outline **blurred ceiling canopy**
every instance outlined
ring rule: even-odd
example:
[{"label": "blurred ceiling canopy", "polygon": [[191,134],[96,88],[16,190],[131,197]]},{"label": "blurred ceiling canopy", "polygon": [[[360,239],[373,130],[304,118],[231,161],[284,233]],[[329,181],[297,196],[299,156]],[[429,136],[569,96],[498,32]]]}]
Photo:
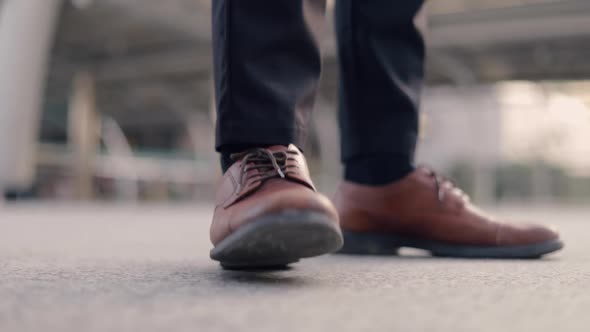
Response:
[{"label": "blurred ceiling canopy", "polygon": [[[586,77],[590,72],[590,64],[586,61],[590,52],[585,45],[590,45],[590,2],[585,0],[437,0],[429,2],[429,24],[428,41],[430,49],[431,82],[435,83],[516,79],[561,79]],[[162,64],[175,63],[174,67],[163,71],[205,70],[209,67],[210,17],[210,0],[74,0],[74,6],[66,6],[58,41],[59,55],[68,56],[68,61],[97,61],[104,57],[138,55],[150,51],[158,52],[167,59],[177,61],[161,61]],[[127,70],[106,70],[105,79],[125,78],[133,72],[150,74],[150,70],[157,70],[148,59],[141,59],[147,62],[135,61],[142,70],[134,70],[124,63],[117,64]],[[333,37],[331,33],[326,35],[325,50],[328,57],[334,57]]]},{"label": "blurred ceiling canopy", "polygon": [[[71,77],[77,70],[91,70],[96,76],[99,86],[99,101],[104,112],[120,112],[125,109],[151,109],[167,111],[169,107],[181,112],[197,109],[208,109],[210,101],[211,56],[210,51],[210,0],[72,0],[65,3],[53,53],[48,92],[50,99],[63,100],[67,93]],[[429,47],[428,68],[428,84],[472,84],[480,82],[520,79],[526,80],[577,79],[590,77],[590,0],[437,0],[429,2],[427,39]],[[324,43],[326,58],[324,79],[333,90],[337,67],[332,33],[327,33]]]}]

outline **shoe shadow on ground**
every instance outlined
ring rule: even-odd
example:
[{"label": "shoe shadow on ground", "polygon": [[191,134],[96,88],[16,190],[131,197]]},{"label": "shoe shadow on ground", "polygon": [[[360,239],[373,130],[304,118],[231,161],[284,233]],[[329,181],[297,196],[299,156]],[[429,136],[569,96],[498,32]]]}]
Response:
[{"label": "shoe shadow on ground", "polygon": [[[158,280],[164,280],[164,284],[181,285],[200,288],[205,287],[250,286],[263,288],[270,287],[293,289],[315,287],[322,285],[322,280],[306,274],[304,269],[300,269],[296,267],[291,267],[279,269],[226,270],[215,264],[205,267],[200,267],[185,263],[179,264],[171,263],[156,267],[150,266],[149,270],[154,274],[154,271],[160,271],[151,279]],[[144,273],[139,273],[145,278]]]},{"label": "shoe shadow on ground", "polygon": [[462,261],[466,262],[485,261],[494,262],[492,261],[501,262],[551,262],[560,261],[560,257],[556,256],[531,257],[527,258],[488,258],[466,257],[455,257],[435,256],[424,253],[415,253],[419,250],[412,250],[411,254],[383,255],[373,255],[351,254],[341,254],[333,255],[333,257],[338,257],[363,260],[368,258],[379,259],[385,259],[398,260],[406,262],[412,262],[410,261],[421,262],[429,261],[434,262],[458,262]]},{"label": "shoe shadow on ground", "polygon": [[[546,256],[539,258],[461,258],[434,256],[423,252],[419,250],[409,250],[397,255],[371,255],[337,254],[328,255],[321,259],[336,260],[342,260],[347,264],[353,264],[362,262],[373,261],[377,264],[381,264],[386,260],[392,262],[397,261],[407,263],[413,262],[422,264],[427,263],[438,264],[442,263],[457,262],[471,263],[480,262],[514,262],[548,263],[557,262],[561,260],[559,256]],[[269,285],[308,286],[318,285],[320,281],[313,278],[308,275],[301,275],[299,272],[298,263],[293,265],[273,268],[241,269],[236,270],[219,268],[214,274],[223,281],[248,284]]]},{"label": "shoe shadow on ground", "polygon": [[296,268],[292,267],[282,267],[280,268],[259,269],[239,270],[219,270],[218,275],[223,282],[241,284],[245,284],[261,286],[268,286],[272,287],[277,286],[282,288],[286,287],[291,288],[310,287],[319,285],[319,280],[309,276],[302,276],[295,272]]},{"label": "shoe shadow on ground", "polygon": [[[212,280],[223,285],[232,285],[242,287],[246,286],[265,288],[295,289],[321,287],[326,283],[325,279],[315,276],[319,271],[317,265],[312,268],[313,273],[308,273],[309,269],[298,264],[287,267],[266,269],[232,270],[223,269],[217,265],[207,269],[206,271],[200,270],[199,274],[204,272],[207,280]],[[436,257],[421,254],[385,255],[349,255],[339,254],[324,256],[321,260],[330,260],[338,265],[343,264],[349,265],[362,264],[383,264],[384,262],[409,264],[447,264],[451,263],[468,264],[487,262],[491,264],[502,263],[516,263],[529,262],[533,264],[547,264],[561,261],[560,257],[551,256],[540,259],[473,259]]]}]

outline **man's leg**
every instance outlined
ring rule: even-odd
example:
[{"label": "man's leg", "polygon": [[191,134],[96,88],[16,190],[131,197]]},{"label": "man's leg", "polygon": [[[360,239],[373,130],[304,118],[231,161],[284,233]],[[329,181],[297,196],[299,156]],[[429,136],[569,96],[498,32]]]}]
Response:
[{"label": "man's leg", "polygon": [[283,265],[305,258],[334,251],[341,247],[342,241],[336,210],[327,198],[317,193],[309,175],[305,160],[300,150],[317,90],[321,67],[319,47],[319,31],[324,23],[325,0],[213,0],[213,35],[216,104],[218,113],[216,148],[222,155],[223,176],[216,195],[216,207],[211,228],[211,239],[214,245],[210,256],[226,267],[237,268]]},{"label": "man's leg", "polygon": [[341,65],[340,116],[342,135],[342,158],[345,165],[345,180],[336,193],[335,202],[339,213],[345,241],[342,252],[360,254],[396,254],[398,247],[413,247],[426,250],[438,256],[515,258],[534,258],[560,249],[562,244],[557,233],[546,227],[535,225],[517,225],[499,221],[481,212],[469,202],[468,197],[451,183],[430,170],[422,167],[415,169],[412,165],[417,136],[420,90],[423,79],[424,45],[413,19],[423,5],[423,0],[392,1],[388,0],[338,0],[336,12],[338,41]]},{"label": "man's leg", "polygon": [[248,147],[295,144],[300,147],[305,137],[307,125],[317,92],[321,68],[321,57],[319,47],[319,34],[324,24],[325,0],[250,0],[246,1],[224,0],[213,0],[213,32],[215,87],[217,114],[216,149],[224,154],[227,167],[229,153],[241,151]]},{"label": "man's leg", "polygon": [[423,5],[423,0],[394,1],[382,0],[361,1],[349,0],[338,0],[336,6],[336,26],[341,73],[339,110],[342,142],[342,160],[345,165],[345,178],[352,181],[372,185],[385,184],[401,178],[411,172],[418,131],[418,112],[420,96],[424,73],[424,45],[421,33],[414,25],[414,18]]}]

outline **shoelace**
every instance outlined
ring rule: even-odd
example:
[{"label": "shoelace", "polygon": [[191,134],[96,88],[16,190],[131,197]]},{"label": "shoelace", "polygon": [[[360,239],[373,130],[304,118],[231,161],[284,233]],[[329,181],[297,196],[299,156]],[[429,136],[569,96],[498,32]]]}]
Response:
[{"label": "shoelace", "polygon": [[455,185],[454,181],[446,177],[439,174],[431,168],[426,166],[422,166],[429,174],[434,180],[436,188],[437,198],[440,203],[444,202],[446,191],[444,190],[444,186],[447,182],[450,186],[450,190],[456,190],[461,198],[461,199],[465,200],[469,199],[467,195],[459,188]]},{"label": "shoelace", "polygon": [[[290,156],[297,155],[297,152],[288,150],[273,152],[269,150],[261,148],[255,148],[240,153],[232,154],[231,159],[235,161],[242,160],[240,180],[240,187],[245,186],[250,182],[264,181],[271,178],[276,177],[285,178],[285,176],[293,171],[288,169],[297,166],[293,165],[287,166],[287,160],[295,160]],[[250,171],[255,169],[259,171],[246,176]]]}]

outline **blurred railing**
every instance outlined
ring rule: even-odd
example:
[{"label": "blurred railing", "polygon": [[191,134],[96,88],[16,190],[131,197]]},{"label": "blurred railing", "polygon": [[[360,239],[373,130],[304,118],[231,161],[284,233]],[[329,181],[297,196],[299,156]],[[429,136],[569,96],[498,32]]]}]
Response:
[{"label": "blurred railing", "polygon": [[436,0],[434,1],[430,1],[429,5],[431,14],[437,15],[444,14],[460,13],[475,10],[481,10],[516,7],[559,3],[572,2],[569,0]]},{"label": "blurred railing", "polygon": [[[130,155],[113,155],[106,153],[97,153],[94,158],[93,176],[119,180],[142,181],[164,181],[169,183],[188,184],[198,184],[206,181],[207,183],[219,176],[219,169],[211,167],[211,161],[204,161],[183,157],[173,153],[153,153],[149,155],[138,153]],[[39,145],[38,161],[41,166],[49,166],[70,169],[75,159],[74,153],[67,145],[43,143]]]},{"label": "blurred railing", "polygon": [[432,1],[429,22],[431,35],[429,39],[431,47],[436,48],[463,46],[488,45],[496,43],[517,42],[536,40],[548,40],[573,36],[590,35],[590,2],[585,0],[531,0],[527,1],[498,1],[491,5],[484,5],[474,0],[472,5],[460,7],[462,9],[446,10],[442,6],[443,1]]}]

